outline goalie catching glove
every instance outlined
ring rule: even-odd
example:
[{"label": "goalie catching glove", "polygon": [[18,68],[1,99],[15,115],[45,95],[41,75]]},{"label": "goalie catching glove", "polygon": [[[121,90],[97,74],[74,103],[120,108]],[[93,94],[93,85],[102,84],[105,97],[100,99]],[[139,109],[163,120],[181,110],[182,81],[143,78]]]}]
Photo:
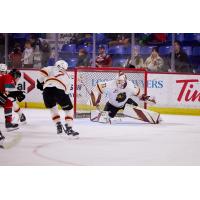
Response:
[{"label": "goalie catching glove", "polygon": [[148,102],[151,103],[156,104],[155,98],[151,97],[147,95],[143,94],[140,98],[140,100],[148,103]]}]

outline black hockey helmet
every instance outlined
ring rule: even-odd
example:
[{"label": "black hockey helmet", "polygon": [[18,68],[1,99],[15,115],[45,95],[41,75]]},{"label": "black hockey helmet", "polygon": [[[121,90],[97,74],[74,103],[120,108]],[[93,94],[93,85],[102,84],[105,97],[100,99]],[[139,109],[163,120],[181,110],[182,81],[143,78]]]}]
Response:
[{"label": "black hockey helmet", "polygon": [[16,79],[21,77],[21,72],[20,71],[16,69],[13,69],[8,73]]}]

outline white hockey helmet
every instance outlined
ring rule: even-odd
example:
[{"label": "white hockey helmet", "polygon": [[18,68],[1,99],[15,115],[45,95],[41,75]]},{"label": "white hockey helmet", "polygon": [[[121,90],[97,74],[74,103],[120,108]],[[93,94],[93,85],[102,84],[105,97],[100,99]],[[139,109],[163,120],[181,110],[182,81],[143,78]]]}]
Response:
[{"label": "white hockey helmet", "polygon": [[68,63],[64,60],[58,60],[55,64],[55,65],[58,69],[62,71],[66,71],[68,68]]},{"label": "white hockey helmet", "polygon": [[0,72],[3,73],[1,72],[6,73],[7,71],[7,65],[2,63],[0,65]]},{"label": "white hockey helmet", "polygon": [[127,83],[127,76],[124,74],[125,73],[120,71],[116,78],[116,83],[118,88],[120,89],[124,89],[126,87]]}]

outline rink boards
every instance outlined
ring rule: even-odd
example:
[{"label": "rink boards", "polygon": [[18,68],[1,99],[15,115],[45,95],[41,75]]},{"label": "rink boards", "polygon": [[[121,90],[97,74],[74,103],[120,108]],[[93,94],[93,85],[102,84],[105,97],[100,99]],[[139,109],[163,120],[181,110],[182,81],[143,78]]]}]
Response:
[{"label": "rink boards", "polygon": [[[147,77],[148,81],[147,93],[150,95],[155,97],[157,101],[157,106],[149,108],[152,110],[158,111],[162,113],[173,114],[183,114],[200,115],[200,75],[188,74],[181,74],[173,73],[169,74],[165,73],[148,73]],[[43,100],[41,91],[36,88],[36,81],[39,75],[38,70],[22,70],[23,73],[20,83],[17,87],[21,88],[27,92],[25,102],[21,103],[22,107],[35,108],[44,108]],[[74,72],[70,70],[69,74],[71,78],[70,96],[73,102],[74,98]],[[78,109],[89,110],[89,105],[77,105]]]}]

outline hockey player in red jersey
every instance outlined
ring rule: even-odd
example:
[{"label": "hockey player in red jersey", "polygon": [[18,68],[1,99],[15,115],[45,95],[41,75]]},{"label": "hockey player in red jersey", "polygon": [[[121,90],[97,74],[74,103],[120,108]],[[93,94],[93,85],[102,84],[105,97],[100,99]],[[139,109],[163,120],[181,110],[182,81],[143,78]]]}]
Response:
[{"label": "hockey player in red jersey", "polygon": [[17,91],[17,89],[15,87],[17,82],[21,76],[21,72],[15,69],[13,69],[7,74],[0,76],[0,104],[3,108],[4,106],[5,118],[5,126],[7,130],[8,131],[12,131],[18,129],[18,124],[12,123],[12,113],[13,103],[11,99],[9,98],[13,98],[19,100],[17,101],[22,101],[25,97],[25,96],[22,91]]},{"label": "hockey player in red jersey", "polygon": [[[25,124],[26,122],[26,118],[23,112],[22,111],[22,110],[16,101],[16,99],[12,99],[10,97],[10,100],[12,100],[13,104],[13,111],[19,116],[19,120],[21,124]],[[7,68],[8,68],[6,64],[2,63],[0,65],[0,76],[4,75],[8,73]]]}]

